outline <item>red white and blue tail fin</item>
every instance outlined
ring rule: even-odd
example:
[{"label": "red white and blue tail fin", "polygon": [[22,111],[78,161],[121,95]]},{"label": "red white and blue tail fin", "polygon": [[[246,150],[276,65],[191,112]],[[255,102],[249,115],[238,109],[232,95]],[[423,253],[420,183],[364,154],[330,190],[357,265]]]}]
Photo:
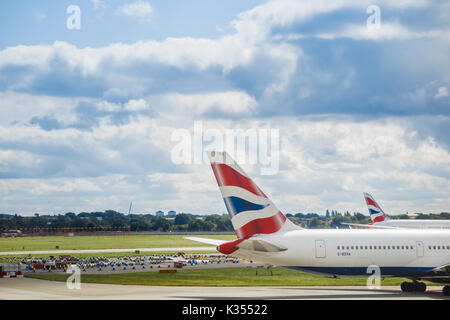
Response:
[{"label": "red white and blue tail fin", "polygon": [[239,239],[247,239],[257,234],[271,234],[275,233],[301,229],[287,218],[249,177],[235,161],[225,152],[217,152],[213,151],[208,153],[213,171],[218,184],[236,234]]},{"label": "red white and blue tail fin", "polygon": [[380,222],[387,220],[387,218],[385,214],[381,208],[370,194],[366,193],[363,193],[369,212],[371,219],[373,223]]}]

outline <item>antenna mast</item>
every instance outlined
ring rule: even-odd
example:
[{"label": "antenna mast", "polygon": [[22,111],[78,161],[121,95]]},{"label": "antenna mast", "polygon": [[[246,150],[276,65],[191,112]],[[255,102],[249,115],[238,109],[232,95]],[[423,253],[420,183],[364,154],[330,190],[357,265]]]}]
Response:
[{"label": "antenna mast", "polygon": [[132,207],[132,200],[130,203],[128,214],[129,215],[131,211]]}]

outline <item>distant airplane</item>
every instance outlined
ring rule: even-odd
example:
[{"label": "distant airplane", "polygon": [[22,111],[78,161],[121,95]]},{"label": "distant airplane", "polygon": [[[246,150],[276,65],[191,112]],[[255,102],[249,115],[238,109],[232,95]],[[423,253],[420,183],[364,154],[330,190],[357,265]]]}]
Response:
[{"label": "distant airplane", "polygon": [[[408,277],[413,282],[403,282],[400,288],[404,291],[414,291],[425,292],[426,284],[418,280],[424,280],[437,283],[450,283],[450,230],[390,229],[386,230],[348,229],[303,229],[291,222],[249,177],[227,153],[217,152],[209,152],[211,164],[238,240],[228,242],[219,240],[194,237],[185,238],[200,242],[217,245],[217,250],[223,254],[246,258],[270,265],[336,277],[341,275],[345,276],[368,275],[374,266],[378,266],[382,277]],[[444,295],[450,295],[450,284],[443,287]]]},{"label": "distant airplane", "polygon": [[384,229],[399,228],[428,229],[450,229],[450,220],[432,219],[419,219],[415,220],[389,219],[381,208],[375,200],[371,195],[367,193],[363,193],[369,212],[372,222],[371,224],[366,225],[362,224],[346,223],[341,223],[343,224],[353,226],[371,228],[380,228]]}]

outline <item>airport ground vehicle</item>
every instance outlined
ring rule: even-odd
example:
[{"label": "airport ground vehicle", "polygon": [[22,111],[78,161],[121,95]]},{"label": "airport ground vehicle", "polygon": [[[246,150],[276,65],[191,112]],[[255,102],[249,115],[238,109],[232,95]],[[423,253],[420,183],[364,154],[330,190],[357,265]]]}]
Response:
[{"label": "airport ground vehicle", "polygon": [[5,231],[2,231],[0,235],[2,239],[3,238],[13,238],[20,237],[22,234],[23,233],[19,230],[9,230]]},{"label": "airport ground vehicle", "polygon": [[21,266],[20,264],[0,263],[0,278],[10,278],[23,277],[22,272]]}]

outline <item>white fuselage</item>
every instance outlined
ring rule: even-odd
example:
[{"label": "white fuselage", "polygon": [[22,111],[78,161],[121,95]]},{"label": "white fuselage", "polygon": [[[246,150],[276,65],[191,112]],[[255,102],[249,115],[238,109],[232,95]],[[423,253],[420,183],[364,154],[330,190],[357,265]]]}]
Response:
[{"label": "white fuselage", "polygon": [[383,276],[404,276],[415,277],[436,268],[450,263],[450,230],[414,230],[410,229],[398,230],[365,230],[305,229],[267,235],[256,235],[250,239],[262,239],[287,250],[278,252],[262,252],[239,249],[234,254],[268,264],[293,268],[312,272],[341,275],[367,275],[367,267],[373,265],[379,266]]},{"label": "white fuselage", "polygon": [[380,226],[395,227],[403,228],[424,229],[450,229],[450,220],[429,220],[431,219],[423,220],[418,219],[416,220],[403,220],[397,219],[395,220],[388,220],[377,222],[372,225],[376,226]]}]

